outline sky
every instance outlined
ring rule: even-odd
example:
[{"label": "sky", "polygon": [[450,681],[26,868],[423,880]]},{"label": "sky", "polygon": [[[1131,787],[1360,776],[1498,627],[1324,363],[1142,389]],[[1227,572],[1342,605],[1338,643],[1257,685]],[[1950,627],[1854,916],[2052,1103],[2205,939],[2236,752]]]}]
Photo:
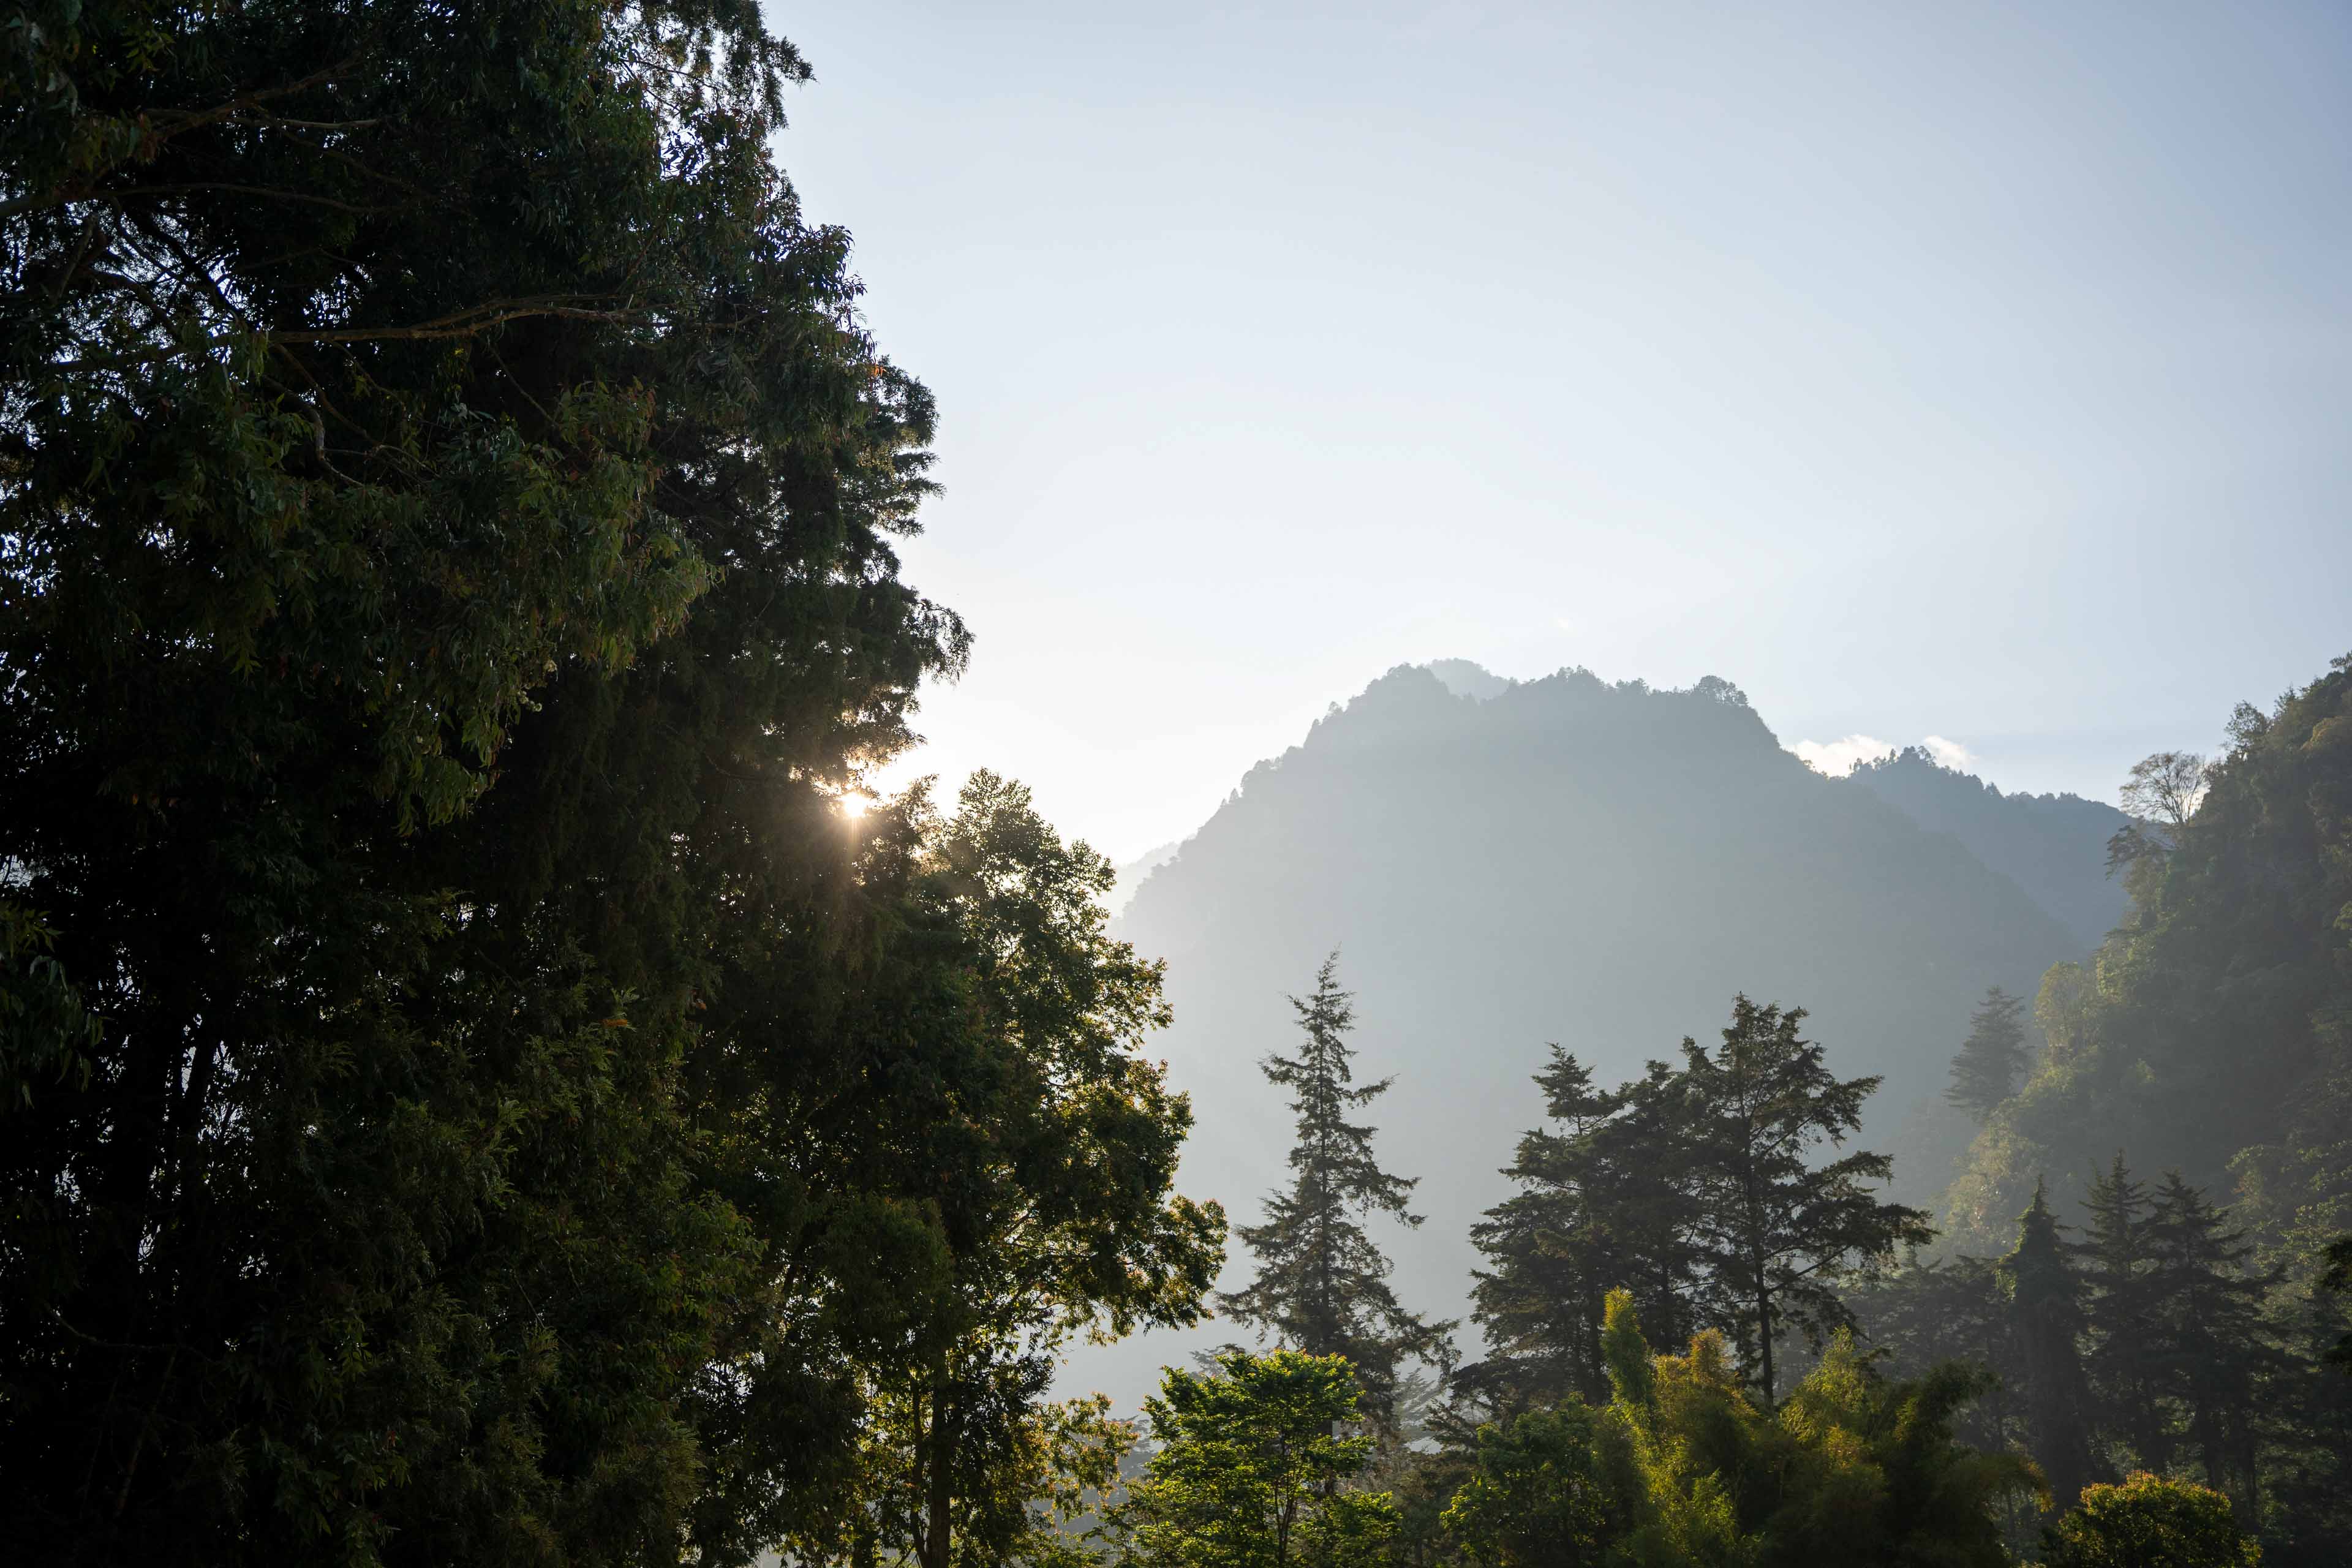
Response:
[{"label": "sky", "polygon": [[1872,745],[1926,742],[2006,789],[2112,795],[2131,762],[2161,747],[2212,748],[2235,701],[2268,702],[2352,647],[2352,9],[2333,5],[1799,5],[905,4],[770,9],[815,68],[778,149],[813,220],[847,226],[876,337],[940,399],[939,497],[904,555],[908,578],[973,627],[970,673],[924,698],[925,747],[881,782],[989,766],[1029,783],[1048,818],[1121,860],[1192,832],[1259,760],[1391,666],[1458,656],[1521,679],[1567,666],[1674,687],[1713,673],[1738,684],[1784,742],[1834,764]]}]

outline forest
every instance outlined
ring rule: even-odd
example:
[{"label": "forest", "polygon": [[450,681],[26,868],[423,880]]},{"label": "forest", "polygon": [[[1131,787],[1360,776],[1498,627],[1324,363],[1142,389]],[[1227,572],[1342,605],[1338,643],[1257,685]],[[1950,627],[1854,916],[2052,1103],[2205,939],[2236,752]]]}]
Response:
[{"label": "forest", "polygon": [[[1507,1137],[1468,1136],[1451,1156],[1509,1187],[1454,1239],[1477,1258],[1459,1321],[1392,1264],[1424,1177],[1380,1138],[1394,1106],[1469,1089],[1359,1072],[1355,949],[1219,1005],[1265,1014],[1286,1043],[1230,1083],[1288,1152],[1253,1224],[1186,1190],[1179,1160],[1213,1131],[1161,1058],[1188,957],[1112,929],[1113,867],[996,772],[861,805],[877,772],[915,747],[918,697],[975,657],[966,622],[900,573],[933,492],[934,398],[871,335],[845,232],[807,216],[775,153],[805,61],[748,0],[29,2],[0,50],[0,1503],[11,1562],[44,1564],[838,1564],[842,1568],[1761,1568],[1768,1564],[2326,1565],[2352,1552],[2352,655],[2229,722],[2221,753],[2152,755],[2106,809],[2044,805],[2012,879],[1964,849],[1998,806],[1896,765],[1833,787],[1788,760],[1727,681],[1662,695],[1566,677],[1534,698],[1718,748],[1693,791],[1750,776],[1786,841],[1722,855],[1776,988],[1709,992],[1710,1029],[1678,1040],[1611,1015],[1609,1061],[1513,1034]],[[1881,970],[1922,939],[1956,955],[1931,986],[1866,974],[1849,1008],[1892,1041],[1872,1057],[1813,1038],[1822,929]],[[1177,1329],[1210,1336],[1132,1415],[1056,1381],[1076,1349]],[[1961,1131],[1950,1178],[1899,1146],[1886,1083],[1908,1072]],[[1369,700],[1471,724],[1428,677]],[[1931,920],[1878,873],[1892,864],[1958,891]],[[1881,799],[1909,789],[1948,816],[1930,834]],[[2086,830],[2105,847],[2095,887],[2063,873]],[[1923,1067],[1905,1030],[1949,1036]]]}]

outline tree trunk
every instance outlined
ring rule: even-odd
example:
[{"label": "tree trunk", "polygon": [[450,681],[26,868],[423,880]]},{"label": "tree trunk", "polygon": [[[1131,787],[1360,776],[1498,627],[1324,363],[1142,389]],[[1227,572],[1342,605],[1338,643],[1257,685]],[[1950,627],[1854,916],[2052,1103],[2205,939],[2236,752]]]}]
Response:
[{"label": "tree trunk", "polygon": [[950,1521],[952,1507],[952,1466],[956,1443],[953,1406],[950,1391],[949,1360],[942,1354],[934,1373],[924,1537],[919,1555],[923,1568],[949,1568],[950,1553]]}]

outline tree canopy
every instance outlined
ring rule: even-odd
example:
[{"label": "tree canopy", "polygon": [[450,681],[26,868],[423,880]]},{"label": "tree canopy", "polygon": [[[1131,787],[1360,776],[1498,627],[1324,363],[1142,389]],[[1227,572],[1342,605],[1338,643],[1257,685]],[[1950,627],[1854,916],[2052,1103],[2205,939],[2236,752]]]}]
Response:
[{"label": "tree canopy", "polygon": [[1422,1222],[1406,1208],[1414,1182],[1381,1169],[1371,1144],[1375,1127],[1348,1120],[1350,1112],[1387,1092],[1389,1079],[1356,1086],[1347,1036],[1353,1024],[1352,997],[1339,987],[1336,952],[1323,962],[1309,997],[1290,999],[1305,1039],[1297,1057],[1269,1056],[1262,1066],[1269,1081],[1290,1089],[1297,1131],[1289,1162],[1296,1174],[1290,1190],[1269,1194],[1264,1222],[1235,1232],[1259,1260],[1249,1285],[1219,1300],[1234,1320],[1272,1331],[1284,1345],[1314,1356],[1344,1356],[1361,1379],[1368,1415],[1384,1425],[1393,1416],[1402,1364],[1414,1359],[1442,1369],[1451,1361],[1446,1338],[1454,1324],[1430,1322],[1403,1306],[1388,1282],[1391,1262],[1362,1226],[1362,1217],[1381,1212],[1412,1226]]},{"label": "tree canopy", "polygon": [[[1107,865],[1051,835],[1012,787],[987,780],[947,819],[917,796],[850,820],[835,799],[906,746],[918,684],[961,668],[966,630],[900,578],[895,549],[928,492],[932,402],[864,329],[844,233],[809,222],[770,152],[803,61],[745,0],[163,5],[36,5],[11,37],[0,142],[0,1500],[26,1554],[46,1562],[744,1563],[775,1542],[837,1542],[861,1513],[868,1437],[943,1344],[960,1347],[957,1429],[1016,1447],[1039,1430],[1031,1356],[1055,1334],[1185,1318],[1213,1272],[1220,1218],[1169,1192],[1187,1111],[1136,1048],[1161,1016],[1158,974],[1101,932]],[[998,1470],[957,1482],[971,1531]]]}]

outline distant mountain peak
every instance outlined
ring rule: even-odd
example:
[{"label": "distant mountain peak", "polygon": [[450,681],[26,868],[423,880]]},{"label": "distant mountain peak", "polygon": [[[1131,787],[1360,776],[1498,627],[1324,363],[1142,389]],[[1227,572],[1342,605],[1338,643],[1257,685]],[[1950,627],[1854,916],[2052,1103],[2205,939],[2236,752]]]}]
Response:
[{"label": "distant mountain peak", "polygon": [[1496,676],[1473,661],[1458,658],[1447,658],[1431,661],[1423,667],[1454,695],[1481,701],[1496,697],[1517,683],[1513,680]]}]

